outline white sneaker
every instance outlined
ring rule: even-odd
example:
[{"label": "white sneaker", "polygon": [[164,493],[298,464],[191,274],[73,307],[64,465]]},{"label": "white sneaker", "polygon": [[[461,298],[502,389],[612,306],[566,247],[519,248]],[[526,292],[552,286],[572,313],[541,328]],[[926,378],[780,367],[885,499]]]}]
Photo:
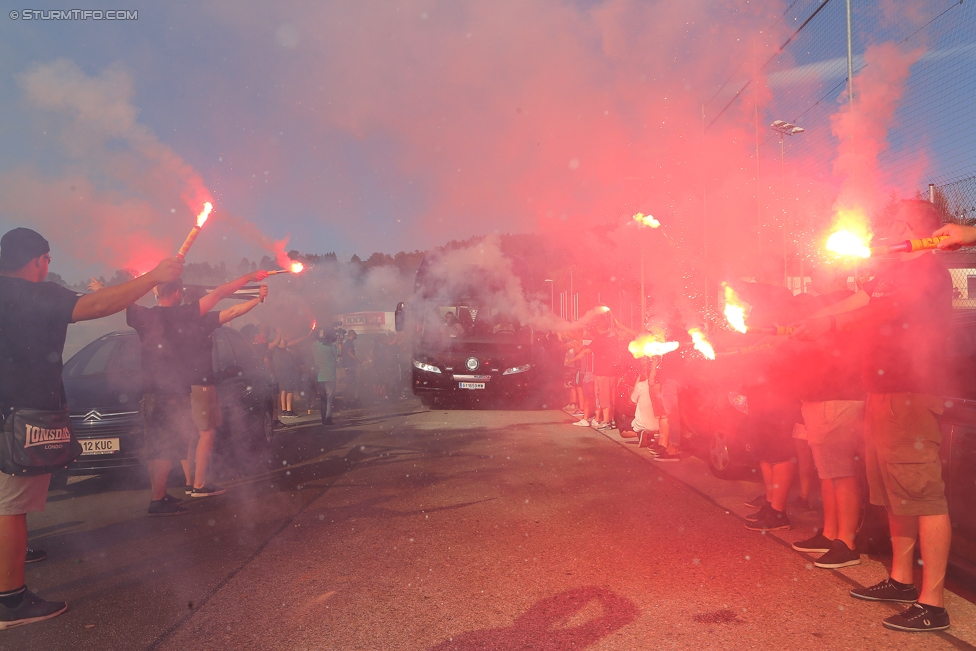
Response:
[{"label": "white sneaker", "polygon": [[599,423],[596,419],[597,418],[592,418],[589,423],[591,427],[596,428],[598,427]]},{"label": "white sneaker", "polygon": [[571,423],[575,426],[582,426],[586,427],[590,426],[590,423],[584,418],[580,420],[573,423]]}]

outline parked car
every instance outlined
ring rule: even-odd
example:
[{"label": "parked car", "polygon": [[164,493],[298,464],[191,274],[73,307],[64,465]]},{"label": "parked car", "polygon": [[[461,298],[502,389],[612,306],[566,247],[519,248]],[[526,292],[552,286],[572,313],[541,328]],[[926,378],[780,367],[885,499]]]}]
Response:
[{"label": "parked car", "polygon": [[[68,474],[97,474],[141,465],[143,460],[140,455],[143,444],[143,424],[138,405],[142,395],[140,341],[134,330],[113,332],[93,341],[73,356],[64,366],[63,377],[74,432],[83,448],[83,454],[68,468]],[[224,422],[217,432],[215,446],[217,451],[230,448],[260,453],[269,446],[274,433],[276,385],[252,347],[239,332],[227,327],[216,329],[213,358],[218,395]],[[64,481],[66,474],[61,472],[56,478]]]}]

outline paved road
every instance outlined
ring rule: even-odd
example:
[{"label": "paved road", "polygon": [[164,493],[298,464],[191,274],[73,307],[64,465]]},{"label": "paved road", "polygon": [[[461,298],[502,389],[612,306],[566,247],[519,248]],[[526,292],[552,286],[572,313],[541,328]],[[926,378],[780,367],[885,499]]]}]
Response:
[{"label": "paved road", "polygon": [[65,491],[52,491],[47,511],[30,519],[32,539],[52,556],[28,571],[28,584],[43,596],[69,600],[72,609],[57,619],[0,634],[0,649],[162,649],[418,649],[457,650],[492,649],[970,649],[976,641],[976,607],[952,594],[949,603],[954,626],[947,634],[915,635],[886,631],[879,622],[896,608],[850,599],[848,589],[884,578],[883,566],[876,559],[836,573],[813,568],[808,557],[792,551],[787,542],[807,536],[817,514],[798,514],[798,529],[775,536],[746,531],[741,524],[742,498],[756,495],[755,484],[715,481],[696,459],[661,465],[633,445],[590,429],[573,427],[563,412],[427,411],[409,401],[372,413],[347,417],[332,432],[310,427],[282,434],[274,462],[236,479],[228,496],[193,503],[190,516],[164,519],[145,518],[148,490],[95,478],[72,482]]}]

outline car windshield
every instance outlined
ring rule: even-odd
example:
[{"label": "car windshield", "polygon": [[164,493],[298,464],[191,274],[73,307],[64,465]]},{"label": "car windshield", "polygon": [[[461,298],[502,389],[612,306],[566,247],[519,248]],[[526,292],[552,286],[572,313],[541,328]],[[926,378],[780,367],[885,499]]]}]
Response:
[{"label": "car windshield", "polygon": [[74,356],[65,367],[64,374],[68,377],[79,377],[103,374],[107,371],[114,354],[122,343],[120,337],[109,337],[92,343]]},{"label": "car windshield", "polygon": [[517,319],[510,314],[496,307],[483,306],[471,301],[459,301],[454,304],[431,306],[425,316],[423,331],[423,339],[425,343],[433,345],[443,345],[458,341],[464,341],[484,343],[499,343],[520,341],[529,334],[529,329],[521,325]]}]

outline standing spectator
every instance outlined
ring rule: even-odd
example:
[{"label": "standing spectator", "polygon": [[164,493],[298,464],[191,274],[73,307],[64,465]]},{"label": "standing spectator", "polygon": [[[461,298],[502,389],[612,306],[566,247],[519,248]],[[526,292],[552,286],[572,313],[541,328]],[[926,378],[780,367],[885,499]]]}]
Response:
[{"label": "standing spectator", "polygon": [[615,426],[614,421],[614,402],[616,391],[616,369],[619,344],[618,339],[615,335],[611,334],[606,319],[602,318],[597,323],[597,334],[590,346],[593,356],[594,389],[596,404],[596,429],[610,429]]},{"label": "standing spectator", "polygon": [[580,347],[577,353],[570,359],[568,363],[579,363],[579,391],[583,414],[580,420],[572,424],[578,426],[589,426],[596,427],[597,423],[595,416],[594,384],[595,380],[593,372],[593,354],[589,345],[593,339],[581,339],[579,343]]},{"label": "standing spectator", "polygon": [[332,413],[336,386],[336,370],[338,359],[338,350],[335,344],[336,336],[334,332],[326,330],[321,337],[313,344],[313,353],[317,369],[317,381],[321,415],[323,426],[333,425]]},{"label": "standing spectator", "polygon": [[259,296],[219,312],[210,311],[219,301],[232,295],[239,289],[251,281],[259,282],[267,277],[266,271],[257,271],[220,286],[208,294],[201,288],[185,291],[184,303],[199,305],[200,319],[190,324],[185,333],[186,354],[185,361],[190,389],[191,415],[199,436],[191,437],[186,458],[182,462],[186,483],[185,493],[195,498],[222,495],[226,490],[206,483],[207,471],[212,453],[216,430],[222,423],[222,413],[217,397],[213,363],[214,330],[220,326],[251,311],[267,297],[267,285],[261,285]]},{"label": "standing spectator", "polygon": [[279,384],[280,394],[280,407],[282,416],[291,417],[298,416],[293,410],[294,393],[299,389],[301,379],[299,361],[290,348],[292,343],[283,333],[280,328],[276,328],[276,337],[269,346],[273,345],[272,352],[272,362],[275,376]]},{"label": "standing spectator", "polygon": [[[173,281],[182,272],[182,261],[176,258],[164,260],[153,271],[125,283],[81,296],[52,282],[45,282],[51,260],[49,243],[39,233],[25,228],[14,228],[0,239],[0,411],[5,419],[17,409],[59,410],[64,407],[64,391],[61,378],[63,349],[69,324],[108,316],[124,309],[149,291],[155,284]],[[51,474],[17,477],[0,474],[0,630],[52,618],[67,610],[67,603],[46,601],[30,592],[24,583],[24,568],[27,552],[27,512],[43,511]]]},{"label": "standing spectator", "polygon": [[357,356],[355,342],[357,338],[357,333],[353,330],[349,330],[346,334],[346,338],[342,345],[341,351],[343,368],[345,369],[346,380],[350,399],[353,403],[357,403],[359,399],[358,372],[358,368],[360,363]]},{"label": "standing spectator", "polygon": [[[890,263],[878,266],[875,277],[856,294],[837,304],[831,314],[805,321],[793,335],[807,340],[835,332],[859,334],[862,338],[862,378],[867,396],[865,404],[865,458],[871,504],[886,506],[893,552],[890,577],[876,585],[850,591],[854,598],[912,604],[903,612],[884,619],[886,628],[908,631],[935,631],[949,628],[949,617],[944,607],[944,581],[952,534],[939,455],[942,434],[936,416],[945,409],[937,395],[943,387],[948,327],[951,315],[952,285],[948,271],[937,257],[926,251],[897,254]],[[940,226],[941,219],[935,207],[924,201],[901,201],[893,218],[881,230],[893,241],[926,237]],[[922,571],[921,590],[914,585],[914,549],[917,538],[920,543]]]}]

